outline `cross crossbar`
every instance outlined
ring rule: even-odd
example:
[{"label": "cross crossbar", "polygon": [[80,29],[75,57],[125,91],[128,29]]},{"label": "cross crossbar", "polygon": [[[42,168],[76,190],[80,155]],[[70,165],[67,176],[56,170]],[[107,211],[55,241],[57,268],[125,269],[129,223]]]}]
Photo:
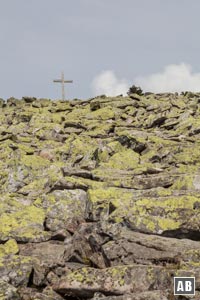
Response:
[{"label": "cross crossbar", "polygon": [[57,82],[62,83],[62,82],[67,83],[73,83],[73,80],[67,80],[63,81],[59,79],[55,79],[57,80],[53,80],[53,82]]}]

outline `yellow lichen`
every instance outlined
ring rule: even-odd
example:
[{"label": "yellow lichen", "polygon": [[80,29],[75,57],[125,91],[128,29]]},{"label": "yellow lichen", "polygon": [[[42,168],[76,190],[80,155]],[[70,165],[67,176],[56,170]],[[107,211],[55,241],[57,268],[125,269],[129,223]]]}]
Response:
[{"label": "yellow lichen", "polygon": [[[3,213],[0,217],[0,225],[1,223],[0,231],[0,235],[7,236],[12,236],[12,232],[17,232],[15,231],[21,232],[21,236],[33,237],[35,236],[35,232],[38,232],[38,229],[42,230],[45,214],[43,210],[34,206],[27,206],[29,207],[24,207],[24,209],[13,213]],[[35,227],[35,226],[39,226],[40,227]]]},{"label": "yellow lichen", "polygon": [[2,257],[6,255],[15,254],[17,254],[19,252],[19,248],[16,241],[13,239],[11,239],[7,241],[4,245],[0,245],[0,257]]}]

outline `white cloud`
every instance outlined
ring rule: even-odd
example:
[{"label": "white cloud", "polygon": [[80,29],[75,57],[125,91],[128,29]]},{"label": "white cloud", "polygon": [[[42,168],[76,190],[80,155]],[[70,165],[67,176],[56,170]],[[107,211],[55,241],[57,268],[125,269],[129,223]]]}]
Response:
[{"label": "white cloud", "polygon": [[192,67],[188,64],[182,63],[180,64],[173,64],[166,66],[162,72],[152,74],[148,76],[136,77],[134,81],[134,85],[139,85],[144,91],[157,92],[176,92],[187,91],[200,92],[200,73],[196,73],[192,72]]},{"label": "white cloud", "polygon": [[132,84],[136,85],[141,87],[143,91],[148,92],[178,92],[187,91],[200,92],[200,73],[194,73],[191,66],[188,64],[183,63],[179,64],[172,64],[165,67],[162,72],[155,73],[145,76],[141,76],[135,77],[132,81],[125,79],[118,79],[114,72],[110,70],[105,71],[96,76],[92,84],[92,88],[95,95],[105,94],[108,96],[115,96],[121,94],[125,95]]},{"label": "white cloud", "polygon": [[98,95],[104,94],[108,96],[116,96],[120,94],[126,94],[130,86],[128,80],[124,79],[118,79],[113,71],[109,70],[105,71],[104,71],[94,78],[94,79],[92,83],[92,89],[95,96]]}]

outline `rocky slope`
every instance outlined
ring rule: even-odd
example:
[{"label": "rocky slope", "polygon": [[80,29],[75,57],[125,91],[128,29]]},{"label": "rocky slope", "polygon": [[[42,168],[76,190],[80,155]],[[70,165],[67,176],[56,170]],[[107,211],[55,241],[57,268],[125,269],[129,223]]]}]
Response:
[{"label": "rocky slope", "polygon": [[[1,191],[0,212],[0,300],[61,300],[66,299],[143,300],[200,299],[200,113],[200,94],[185,93],[181,94],[155,94],[147,93],[143,96],[133,94],[128,97],[107,98],[103,96],[85,101],[77,100],[66,102],[25,97],[21,100],[11,98],[6,102],[0,100],[0,187]],[[173,276],[196,276],[196,297],[173,297]]]}]

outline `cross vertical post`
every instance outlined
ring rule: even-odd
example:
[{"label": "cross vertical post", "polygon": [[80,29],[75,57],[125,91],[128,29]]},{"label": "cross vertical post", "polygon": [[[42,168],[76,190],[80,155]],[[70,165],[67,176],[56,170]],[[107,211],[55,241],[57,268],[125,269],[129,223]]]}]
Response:
[{"label": "cross vertical post", "polygon": [[61,75],[61,79],[52,80],[54,81],[52,82],[61,83],[62,87],[62,99],[64,102],[65,98],[65,83],[73,83],[73,80],[65,80],[64,77],[64,72],[62,72]]},{"label": "cross vertical post", "polygon": [[64,80],[64,74],[62,71],[61,75],[62,85],[62,99],[65,100],[65,93]]}]

